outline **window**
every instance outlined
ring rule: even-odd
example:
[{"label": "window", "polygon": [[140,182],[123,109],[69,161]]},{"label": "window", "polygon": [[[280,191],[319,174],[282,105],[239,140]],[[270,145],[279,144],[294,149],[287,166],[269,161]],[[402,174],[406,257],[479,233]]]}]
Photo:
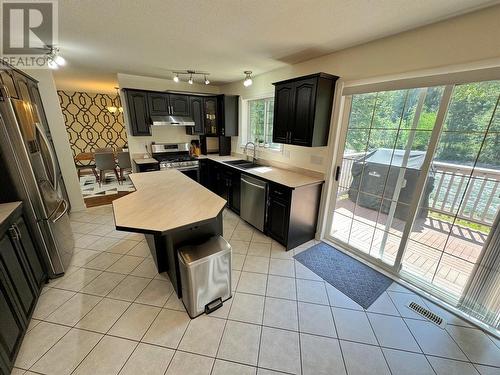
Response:
[{"label": "window", "polygon": [[263,99],[248,100],[247,139],[247,141],[254,142],[257,146],[274,149],[280,149],[281,145],[276,143],[272,143],[273,122],[274,106],[274,98],[261,98]]}]

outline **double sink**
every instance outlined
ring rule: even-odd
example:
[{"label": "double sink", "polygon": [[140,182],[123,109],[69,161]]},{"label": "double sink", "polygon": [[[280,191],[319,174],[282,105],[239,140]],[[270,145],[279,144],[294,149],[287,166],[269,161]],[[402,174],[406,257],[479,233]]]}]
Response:
[{"label": "double sink", "polygon": [[263,166],[254,162],[249,162],[251,161],[245,160],[240,159],[238,160],[224,161],[223,163],[237,167],[245,170],[254,168],[263,167]]}]

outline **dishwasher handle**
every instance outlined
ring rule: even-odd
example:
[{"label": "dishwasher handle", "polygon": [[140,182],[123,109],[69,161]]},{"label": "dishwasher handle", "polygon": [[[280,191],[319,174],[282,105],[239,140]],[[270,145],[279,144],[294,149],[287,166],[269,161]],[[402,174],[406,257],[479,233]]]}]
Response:
[{"label": "dishwasher handle", "polygon": [[266,186],[267,185],[262,185],[256,184],[247,180],[243,177],[241,177],[241,181],[245,183],[260,189],[265,190]]}]

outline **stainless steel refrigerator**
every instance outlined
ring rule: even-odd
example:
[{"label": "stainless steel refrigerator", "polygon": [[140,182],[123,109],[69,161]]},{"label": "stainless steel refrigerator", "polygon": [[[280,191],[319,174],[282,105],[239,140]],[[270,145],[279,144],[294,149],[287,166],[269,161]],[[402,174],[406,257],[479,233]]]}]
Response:
[{"label": "stainless steel refrigerator", "polygon": [[49,273],[49,277],[56,277],[64,273],[70,263],[74,249],[74,242],[68,213],[69,204],[63,195],[65,191],[60,175],[56,158],[52,143],[48,140],[47,125],[42,123],[45,119],[42,107],[38,108],[35,102],[17,99],[9,96],[8,89],[0,84],[0,148],[4,167],[8,171],[0,171],[4,174],[1,180],[8,181],[15,193],[16,197],[24,202],[24,213],[30,225],[31,231],[44,257]]}]

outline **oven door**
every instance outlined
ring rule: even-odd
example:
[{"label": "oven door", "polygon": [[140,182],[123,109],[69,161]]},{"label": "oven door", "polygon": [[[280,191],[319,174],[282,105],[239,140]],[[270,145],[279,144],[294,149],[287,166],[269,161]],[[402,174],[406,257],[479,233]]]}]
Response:
[{"label": "oven door", "polygon": [[195,167],[191,167],[177,168],[177,170],[178,170],[192,179],[198,182],[199,182],[199,167],[197,166]]}]

